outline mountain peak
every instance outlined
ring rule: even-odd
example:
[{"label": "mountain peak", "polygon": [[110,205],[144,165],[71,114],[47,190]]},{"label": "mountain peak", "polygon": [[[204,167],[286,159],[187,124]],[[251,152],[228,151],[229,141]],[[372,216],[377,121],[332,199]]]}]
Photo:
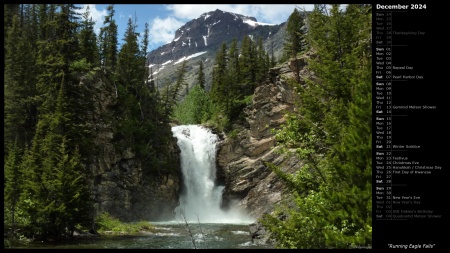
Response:
[{"label": "mountain peak", "polygon": [[[280,29],[281,25],[274,25],[261,23],[257,22],[256,18],[217,9],[216,10],[204,13],[197,18],[189,21],[176,30],[174,38],[172,41],[150,52],[147,57],[147,66],[152,67],[153,77],[167,75],[163,73],[173,73],[176,65],[184,59],[191,59],[191,61],[202,59],[209,64],[205,69],[206,77],[208,77],[207,71],[211,72],[212,64],[208,63],[213,61],[216,53],[223,43],[231,43],[232,39],[237,39],[238,43],[243,40],[244,36],[248,36],[255,41],[260,37],[265,41],[271,39]],[[274,44],[272,40],[271,46]]]},{"label": "mountain peak", "polygon": [[253,17],[250,17],[235,13],[225,11],[218,9],[216,9],[216,10],[204,13],[200,16],[200,18],[204,18],[205,20],[210,17],[217,18],[229,16],[234,18],[234,20],[240,20],[238,19],[246,20],[250,20],[254,22],[257,22],[257,19]]}]

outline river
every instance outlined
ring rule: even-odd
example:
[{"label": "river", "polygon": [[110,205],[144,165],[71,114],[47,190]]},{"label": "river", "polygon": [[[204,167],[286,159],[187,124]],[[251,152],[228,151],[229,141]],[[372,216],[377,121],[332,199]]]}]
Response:
[{"label": "river", "polygon": [[[192,237],[191,237],[184,224],[175,222],[151,222],[155,227],[155,232],[146,234],[127,236],[106,236],[104,235],[97,237],[76,239],[71,241],[59,242],[34,242],[27,245],[15,245],[14,248],[19,249],[110,249],[211,249],[259,249],[272,248],[269,246],[259,245],[252,243],[247,224],[204,223],[199,224],[189,223],[189,228],[191,231]],[[194,239],[194,244],[191,240]]]},{"label": "river", "polygon": [[77,239],[72,241],[60,242],[34,242],[25,246],[19,246],[14,248],[25,248],[90,249],[106,248],[111,249],[179,249],[204,248],[215,249],[226,248],[230,249],[249,248],[270,248],[270,246],[257,245],[252,242],[248,225],[256,220],[248,216],[237,207],[229,207],[226,211],[221,208],[222,192],[225,186],[216,184],[216,146],[219,138],[208,129],[197,125],[184,125],[172,127],[172,132],[177,139],[177,143],[181,151],[181,169],[183,177],[183,184],[180,196],[180,204],[175,210],[175,220],[166,222],[150,222],[155,228],[155,232],[133,236],[107,236],[103,235],[98,237]]}]

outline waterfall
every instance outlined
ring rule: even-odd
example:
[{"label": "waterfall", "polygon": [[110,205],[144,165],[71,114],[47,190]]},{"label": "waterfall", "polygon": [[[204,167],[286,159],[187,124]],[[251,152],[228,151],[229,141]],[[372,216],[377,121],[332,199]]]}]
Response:
[{"label": "waterfall", "polygon": [[175,208],[176,220],[184,222],[183,215],[187,221],[207,223],[233,223],[252,222],[249,218],[232,209],[225,211],[220,208],[224,186],[215,185],[216,173],[216,145],[218,141],[218,136],[214,134],[208,129],[198,125],[181,125],[172,127],[172,132],[177,139],[177,143],[181,151],[181,166],[183,182],[183,188],[180,197],[180,202],[179,206]]}]

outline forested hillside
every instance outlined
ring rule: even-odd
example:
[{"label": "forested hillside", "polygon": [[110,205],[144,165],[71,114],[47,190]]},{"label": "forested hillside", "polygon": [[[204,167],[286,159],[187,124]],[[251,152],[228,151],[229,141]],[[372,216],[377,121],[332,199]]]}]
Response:
[{"label": "forested hillside", "polygon": [[[287,80],[296,98],[296,109],[291,112],[286,111],[285,123],[271,131],[275,134],[276,146],[281,148],[280,155],[296,156],[303,166],[291,174],[269,162],[262,162],[275,173],[286,183],[293,198],[282,200],[275,212],[263,216],[259,220],[270,232],[276,246],[282,248],[337,248],[370,247],[372,242],[372,153],[371,136],[372,130],[371,73],[371,5],[349,5],[345,10],[334,4],[329,9],[324,5],[315,5],[314,11],[305,16],[295,9],[288,21],[285,42],[285,59],[292,59],[290,68],[295,75]],[[258,96],[267,85],[262,83],[267,77],[266,66],[273,67],[267,57],[264,65],[251,41],[244,40],[237,54],[235,43],[223,46],[216,56],[212,87],[209,95],[195,87],[175,111],[175,115],[181,123],[191,124],[210,123],[221,131],[225,130],[228,139],[237,138],[237,143],[249,139],[256,144],[240,144],[223,156],[236,157],[242,148],[261,149],[267,145],[253,135],[247,136],[245,128],[257,126],[264,128],[268,127],[252,123],[260,119],[246,116],[242,109],[251,110],[254,88],[259,85]],[[247,177],[243,176],[229,187],[241,188],[247,185]],[[302,75],[300,71],[305,60],[309,75]],[[251,168],[255,177],[263,173],[264,165],[261,169]],[[255,201],[255,197],[246,196],[246,201]],[[238,167],[243,168],[247,162],[243,161]],[[234,166],[227,164],[225,171]],[[245,196],[249,189],[241,192]]]},{"label": "forested hillside", "polygon": [[[176,78],[160,89],[146,66],[149,41],[148,24],[141,37],[135,23],[130,19],[120,47],[114,8],[110,5],[98,37],[94,32],[88,9],[84,14],[78,14],[74,4],[4,4],[4,176],[4,216],[5,234],[30,238],[58,240],[72,236],[76,228],[96,230],[96,218],[105,210],[116,210],[116,215],[128,221],[163,213],[170,215],[177,201],[179,162],[171,130],[172,124],[200,124],[213,129],[231,143],[253,140],[252,150],[240,150],[251,154],[277,148],[277,156],[248,163],[255,174],[247,173],[248,185],[235,178],[218,178],[227,182],[226,193],[238,183],[249,187],[238,193],[257,195],[257,175],[273,173],[270,185],[284,182],[288,196],[277,203],[274,211],[257,217],[278,248],[344,248],[371,247],[372,243],[372,60],[371,5],[315,5],[312,13],[295,9],[287,21],[283,56],[277,59],[263,45],[263,40],[245,35],[240,43],[236,38],[228,38],[215,53],[211,83],[205,83],[204,62],[199,61],[194,84],[186,81],[187,60],[177,65]],[[272,134],[270,141],[264,142],[247,135],[260,126]],[[287,170],[275,162],[280,156],[293,157],[296,165]],[[265,106],[271,99],[277,102],[290,102],[270,110]],[[274,113],[284,116],[262,124],[263,113],[266,121]],[[288,78],[280,73],[289,67]],[[260,94],[272,94],[266,99]],[[163,192],[160,196],[145,198]],[[252,201],[247,194],[245,201]]]},{"label": "forested hillside", "polygon": [[[94,205],[100,201],[102,181],[114,176],[101,171],[105,164],[108,171],[111,165],[102,161],[111,145],[98,140],[107,138],[114,145],[113,149],[127,159],[135,158],[137,162],[125,164],[124,160],[117,159],[122,169],[142,168],[137,177],[145,181],[166,178],[168,173],[176,173],[177,162],[172,153],[174,143],[169,123],[173,105],[162,98],[147,79],[149,70],[145,67],[148,41],[148,26],[144,38],[139,38],[136,26],[130,18],[120,50],[118,44],[117,26],[114,19],[114,7],[110,6],[99,35],[95,34],[88,10],[82,15],[78,14],[76,5],[70,4],[6,4],[4,11],[4,92],[4,144],[5,156],[4,209],[5,229],[26,231],[27,236],[38,238],[50,238],[57,239],[72,235],[75,226],[94,227],[93,221],[95,214]],[[107,133],[98,129],[109,129]]]},{"label": "forested hillside", "polygon": [[290,114],[286,123],[281,129],[276,131],[277,143],[287,150],[294,150],[293,154],[305,162],[301,169],[292,175],[283,173],[275,166],[268,164],[280,177],[287,182],[294,195],[294,204],[287,208],[282,206],[274,214],[265,216],[262,221],[273,234],[278,246],[284,248],[344,248],[371,247],[372,241],[372,140],[371,63],[371,5],[348,5],[345,11],[339,9],[339,5],[334,5],[328,10],[322,5],[316,5],[314,10],[308,17],[307,21],[309,26],[306,40],[314,55],[308,63],[310,70],[314,72],[316,79],[293,82],[298,91],[298,111]]}]

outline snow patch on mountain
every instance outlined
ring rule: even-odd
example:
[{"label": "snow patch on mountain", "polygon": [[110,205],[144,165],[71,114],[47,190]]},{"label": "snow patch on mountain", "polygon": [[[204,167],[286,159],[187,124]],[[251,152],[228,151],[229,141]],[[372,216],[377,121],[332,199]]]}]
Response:
[{"label": "snow patch on mountain", "polygon": [[184,61],[185,60],[187,60],[201,55],[207,52],[208,51],[204,51],[202,52],[196,53],[186,57],[187,56],[183,57],[174,63],[173,65],[175,65]]},{"label": "snow patch on mountain", "polygon": [[250,19],[243,19],[243,23],[245,23],[253,27],[255,27],[259,25],[266,25],[273,26],[277,24],[273,24],[258,22],[254,21]]}]

